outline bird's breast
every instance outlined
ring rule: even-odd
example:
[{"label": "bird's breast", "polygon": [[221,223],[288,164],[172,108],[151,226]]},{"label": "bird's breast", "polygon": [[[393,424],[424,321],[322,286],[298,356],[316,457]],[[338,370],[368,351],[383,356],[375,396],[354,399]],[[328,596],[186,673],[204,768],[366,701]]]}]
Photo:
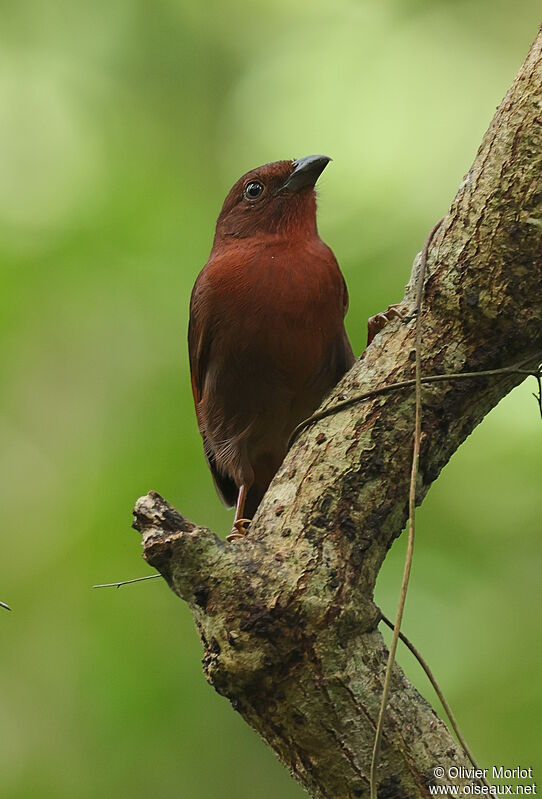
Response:
[{"label": "bird's breast", "polygon": [[308,380],[320,370],[330,345],[343,329],[344,305],[344,282],[333,254],[321,241],[277,246],[272,245],[248,247],[244,244],[231,248],[226,256],[206,266],[215,323],[215,345],[232,354],[234,361],[257,361],[261,368],[277,369],[297,384]]}]

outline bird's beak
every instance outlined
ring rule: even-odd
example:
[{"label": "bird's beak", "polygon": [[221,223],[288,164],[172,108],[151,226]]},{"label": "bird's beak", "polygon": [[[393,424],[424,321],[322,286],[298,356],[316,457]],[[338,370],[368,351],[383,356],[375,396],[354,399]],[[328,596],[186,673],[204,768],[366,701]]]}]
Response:
[{"label": "bird's beak", "polygon": [[330,161],[330,157],[322,155],[312,155],[304,157],[293,162],[293,170],[289,177],[280,188],[280,191],[285,190],[292,192],[296,192],[305,187],[309,186],[313,187],[317,181],[320,175]]}]

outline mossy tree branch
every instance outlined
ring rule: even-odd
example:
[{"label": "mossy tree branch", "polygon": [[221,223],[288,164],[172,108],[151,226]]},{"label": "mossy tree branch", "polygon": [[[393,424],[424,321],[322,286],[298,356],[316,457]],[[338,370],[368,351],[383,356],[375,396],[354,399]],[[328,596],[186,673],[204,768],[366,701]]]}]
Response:
[{"label": "mossy tree branch", "polygon": [[[146,559],[161,572],[173,590],[190,605],[204,645],[206,677],[258,731],[313,796],[340,799],[368,796],[371,753],[387,656],[386,648],[377,627],[380,616],[372,598],[375,582],[387,552],[406,522],[414,419],[414,391],[404,389],[360,403],[318,422],[300,435],[263,500],[245,540],[226,545],[208,530],[190,523],[154,492],[137,501],[135,526],[142,532]],[[473,371],[505,366],[542,350],[542,38],[540,34],[497,113],[429,251],[422,318],[424,374]],[[400,799],[427,797],[434,766],[469,765],[443,724],[396,667],[384,729],[379,776],[379,796]],[[512,374],[424,385],[418,505],[450,457],[479,422],[525,376]],[[414,376],[414,312],[406,320],[393,322],[378,335],[326,403]],[[403,302],[412,309],[418,258]]]}]

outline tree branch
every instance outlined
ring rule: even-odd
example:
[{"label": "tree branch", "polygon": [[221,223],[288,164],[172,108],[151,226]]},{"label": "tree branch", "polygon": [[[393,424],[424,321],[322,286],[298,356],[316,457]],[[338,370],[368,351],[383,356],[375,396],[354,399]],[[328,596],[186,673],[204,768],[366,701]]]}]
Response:
[{"label": "tree branch", "polygon": [[[246,539],[226,546],[211,531],[188,522],[155,492],[137,501],[134,526],[143,534],[145,558],[190,605],[204,645],[204,667],[207,678],[255,728],[314,797],[368,797],[370,761],[388,653],[377,627],[381,616],[373,601],[374,584],[386,554],[407,519],[414,411],[414,390],[406,389],[378,395],[345,408],[302,431],[263,500]],[[542,347],[542,39],[540,34],[497,113],[428,253],[423,311],[421,317],[423,375],[495,369],[533,357]],[[394,666],[378,771],[380,798],[401,799],[427,797],[435,766],[469,765],[435,713]],[[462,380],[424,383],[420,466],[416,497],[418,505],[451,456],[478,423],[526,375],[515,373]],[[409,318],[391,324],[380,333],[323,406],[414,376],[415,297],[418,257],[403,302],[413,310]]]}]

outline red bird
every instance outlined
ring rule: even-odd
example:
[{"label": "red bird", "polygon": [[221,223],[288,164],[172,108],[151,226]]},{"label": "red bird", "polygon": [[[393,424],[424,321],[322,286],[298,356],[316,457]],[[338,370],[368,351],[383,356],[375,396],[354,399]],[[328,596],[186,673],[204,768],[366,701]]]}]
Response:
[{"label": "red bird", "polygon": [[290,435],[297,424],[312,414],[325,396],[355,361],[343,323],[348,305],[347,287],[333,252],[317,235],[315,182],[331,159],[320,154],[293,161],[279,161],[256,168],[239,179],[227,196],[217,222],[213,246],[209,260],[197,278],[191,297],[188,339],[192,386],[198,424],[203,440],[204,450],[218,493],[227,506],[237,505],[230,540],[243,537],[248,523],[285,456]]}]

